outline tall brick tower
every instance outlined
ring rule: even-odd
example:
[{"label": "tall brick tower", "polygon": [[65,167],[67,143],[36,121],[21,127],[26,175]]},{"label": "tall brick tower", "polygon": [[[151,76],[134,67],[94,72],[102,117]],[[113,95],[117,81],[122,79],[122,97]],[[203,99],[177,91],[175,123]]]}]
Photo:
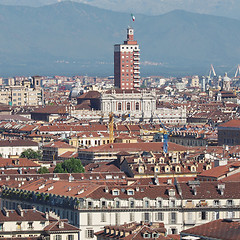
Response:
[{"label": "tall brick tower", "polygon": [[127,33],[127,39],[128,40],[124,41],[124,44],[118,44],[114,45],[114,84],[116,88],[125,89],[138,89],[140,86],[140,68],[139,64],[140,58],[140,50],[136,40],[134,40],[134,32],[133,28],[129,27],[128,26]]}]

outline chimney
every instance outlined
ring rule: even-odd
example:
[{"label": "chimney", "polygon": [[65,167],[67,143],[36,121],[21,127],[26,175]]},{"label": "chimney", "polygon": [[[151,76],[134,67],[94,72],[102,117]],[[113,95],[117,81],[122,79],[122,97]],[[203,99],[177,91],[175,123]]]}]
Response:
[{"label": "chimney", "polygon": [[64,222],[60,220],[59,223],[59,228],[64,228]]},{"label": "chimney", "polygon": [[22,217],[23,217],[23,210],[21,206],[19,205],[18,205],[16,210],[18,214]]},{"label": "chimney", "polygon": [[218,184],[218,189],[221,195],[225,194],[224,193],[225,185],[223,182],[222,184]]},{"label": "chimney", "polygon": [[45,212],[45,217],[48,221],[49,219],[49,213],[47,212]]},{"label": "chimney", "polygon": [[172,184],[172,179],[167,179],[167,184],[170,185]]},{"label": "chimney", "polygon": [[108,186],[105,187],[105,192],[108,193],[109,191]]},{"label": "chimney", "polygon": [[5,208],[7,207],[3,207],[3,211],[2,209],[3,214],[7,217],[9,217],[9,213],[7,209]]},{"label": "chimney", "polygon": [[197,195],[197,190],[195,185],[193,185],[192,188],[193,195],[197,196],[195,195]]}]

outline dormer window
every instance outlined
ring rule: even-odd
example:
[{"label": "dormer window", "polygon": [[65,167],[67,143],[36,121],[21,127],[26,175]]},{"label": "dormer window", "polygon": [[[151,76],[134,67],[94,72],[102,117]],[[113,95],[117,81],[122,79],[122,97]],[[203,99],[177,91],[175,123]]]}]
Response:
[{"label": "dormer window", "polygon": [[133,189],[129,189],[128,191],[127,189],[127,195],[132,195],[130,196],[134,195],[134,190]]},{"label": "dormer window", "polygon": [[113,189],[112,191],[112,195],[117,196],[119,195],[120,191],[117,189]]}]

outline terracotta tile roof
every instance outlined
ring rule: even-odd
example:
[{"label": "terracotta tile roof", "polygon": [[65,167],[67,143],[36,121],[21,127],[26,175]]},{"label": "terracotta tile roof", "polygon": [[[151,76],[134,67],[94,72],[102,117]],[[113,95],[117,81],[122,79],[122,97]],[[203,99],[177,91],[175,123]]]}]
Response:
[{"label": "terracotta tile roof", "polygon": [[47,144],[44,145],[43,148],[47,148],[45,147],[50,148],[70,148],[74,149],[76,148],[64,142],[58,141],[54,142],[51,142]]},{"label": "terracotta tile roof", "polygon": [[225,186],[224,193],[225,194],[221,195],[219,190],[218,189],[218,184],[222,182],[213,181],[209,182],[207,181],[203,181],[205,182],[200,182],[200,184],[196,186],[196,195],[193,194],[191,186],[187,183],[179,183],[181,187],[182,191],[182,195],[184,199],[239,199],[240,197],[240,192],[235,190],[239,188],[239,182],[224,182]]},{"label": "terracotta tile roof", "polygon": [[[89,149],[84,149],[80,151],[89,152],[119,152],[124,151],[131,152],[148,151],[159,152],[163,151],[163,143],[161,142],[142,142],[138,143],[119,143],[107,144],[94,147],[90,147]],[[188,149],[188,147],[169,142],[168,145],[168,151],[187,151]]]},{"label": "terracotta tile roof", "polygon": [[15,168],[19,169],[17,168],[28,167],[40,167],[40,164],[38,164],[31,160],[26,158],[19,158],[15,159],[7,158],[0,158],[0,168]]},{"label": "terracotta tile roof", "polygon": [[58,220],[58,221],[51,223],[43,229],[46,231],[55,232],[63,232],[68,231],[66,232],[73,231],[79,231],[80,229],[74,226],[69,224],[63,220]]},{"label": "terracotta tile roof", "polygon": [[202,237],[207,239],[209,238],[214,239],[235,240],[239,240],[240,238],[240,223],[239,221],[235,221],[220,219],[216,220],[208,223],[185,230],[181,232],[181,236],[194,235],[192,236],[198,237]]},{"label": "terracotta tile roof", "polygon": [[240,120],[231,120],[227,122],[220,125],[218,126],[221,127],[229,127],[240,128]]},{"label": "terracotta tile roof", "polygon": [[94,99],[92,98],[96,99],[94,98],[100,98],[101,97],[101,93],[97,91],[91,91],[87,92],[76,98],[79,99]]},{"label": "terracotta tile roof", "polygon": [[78,153],[76,152],[66,151],[68,152],[65,152],[58,156],[58,158],[73,158],[71,157],[75,158],[78,157]]},{"label": "terracotta tile roof", "polygon": [[13,147],[24,146],[28,147],[29,145],[29,147],[34,146],[38,146],[38,143],[35,142],[30,140],[24,140],[20,139],[22,140],[1,140],[0,143],[0,147]]},{"label": "terracotta tile roof", "polygon": [[9,215],[10,216],[6,216],[3,209],[0,212],[0,222],[17,221],[48,221],[45,214],[37,210],[29,209],[24,209],[23,212],[23,216],[22,216],[15,210],[7,210],[7,211]]},{"label": "terracotta tile roof", "polygon": [[209,177],[218,178],[226,175],[230,172],[230,168],[239,168],[240,166],[240,162],[235,162],[233,163],[232,163],[222,166],[215,167],[211,169],[203,171],[202,173],[197,176],[201,177]]},{"label": "terracotta tile roof", "polygon": [[66,113],[66,107],[64,106],[59,106],[55,105],[53,106],[48,106],[36,108],[32,113],[36,113],[49,114],[61,114]]}]

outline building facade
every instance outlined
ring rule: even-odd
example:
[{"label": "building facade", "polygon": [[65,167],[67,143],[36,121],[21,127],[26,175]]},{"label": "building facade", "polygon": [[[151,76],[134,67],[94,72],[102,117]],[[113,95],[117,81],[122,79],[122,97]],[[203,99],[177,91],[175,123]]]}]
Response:
[{"label": "building facade", "polygon": [[125,43],[123,44],[118,44],[114,45],[114,84],[116,88],[125,89],[129,89],[138,88],[141,86],[139,85],[140,79],[140,69],[139,65],[140,57],[139,59],[140,54],[139,52],[140,50],[136,40],[134,40],[134,32],[133,28],[129,27],[128,26],[127,33],[127,40],[123,42]]},{"label": "building facade", "polygon": [[81,229],[80,239],[93,239],[95,232],[102,230],[105,225],[120,225],[126,222],[142,221],[147,222],[163,222],[168,234],[178,234],[183,230],[221,218],[229,218],[231,219],[240,217],[240,198],[238,190],[233,195],[233,190],[239,186],[239,182],[205,182],[191,181],[179,183],[176,180],[174,184],[147,185],[139,184],[114,185],[96,184],[87,182],[71,181],[38,180],[29,187],[23,185],[20,189],[4,187],[1,194],[2,199],[2,207],[13,209],[19,204],[30,209],[33,204],[38,209],[43,212],[51,210],[61,217],[69,219],[70,223]]}]

